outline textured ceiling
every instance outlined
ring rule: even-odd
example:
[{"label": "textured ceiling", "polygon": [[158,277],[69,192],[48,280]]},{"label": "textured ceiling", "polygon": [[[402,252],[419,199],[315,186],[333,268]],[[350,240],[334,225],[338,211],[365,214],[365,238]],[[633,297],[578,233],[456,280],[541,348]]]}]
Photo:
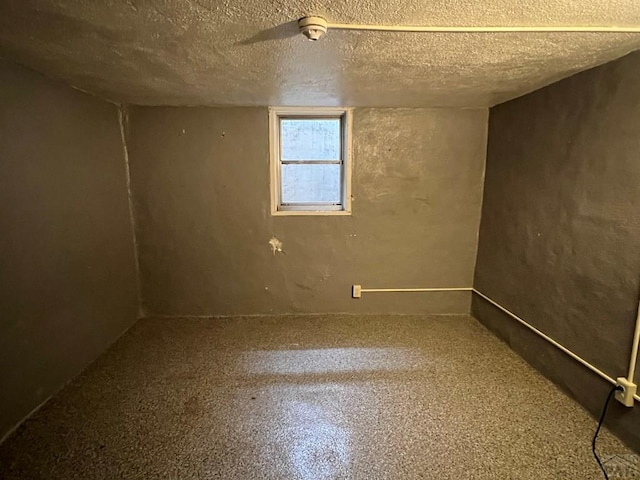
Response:
[{"label": "textured ceiling", "polygon": [[450,34],[331,31],[317,43],[309,42],[297,33],[296,19],[306,15],[323,15],[329,22],[348,23],[424,25],[640,25],[640,2],[636,0],[525,0],[365,0],[355,1],[335,0],[313,1],[283,0],[0,0],[0,55],[114,101],[151,105],[258,105],[441,106],[484,107],[508,100],[581,70],[612,60],[640,47],[640,34],[574,33],[552,33]]}]

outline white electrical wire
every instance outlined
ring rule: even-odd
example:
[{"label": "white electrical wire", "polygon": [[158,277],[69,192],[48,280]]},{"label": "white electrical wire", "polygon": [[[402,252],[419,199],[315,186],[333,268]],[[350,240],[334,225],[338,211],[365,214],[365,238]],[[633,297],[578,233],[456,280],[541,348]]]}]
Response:
[{"label": "white electrical wire", "polygon": [[[473,292],[542,338],[611,384],[616,385],[617,383],[615,379],[608,375],[541,331],[479,291],[474,288],[468,287],[461,287],[457,288],[362,288],[358,291],[362,293],[389,292],[435,292],[466,291]],[[635,330],[628,376],[629,382],[634,383],[635,370],[640,342],[640,304],[639,307]],[[640,395],[636,394],[633,399],[640,402]]]},{"label": "white electrical wire", "polygon": [[469,33],[512,33],[516,32],[533,33],[640,33],[640,26],[604,26],[600,25],[596,26],[417,26],[349,24],[331,23],[327,23],[327,29],[402,32]]},{"label": "white electrical wire", "polygon": [[616,380],[594,366],[571,351],[567,348],[521,318],[500,305],[485,295],[473,288],[474,293],[475,293],[494,306],[510,316],[521,324],[535,333],[565,353],[578,362],[610,383],[616,386]]},{"label": "white electrical wire", "polygon": [[640,343],[640,303],[639,303],[637,315],[634,335],[631,354],[627,379],[631,383],[635,383],[634,379],[639,347]]},{"label": "white electrical wire", "polygon": [[388,292],[437,292],[460,291],[472,291],[473,289],[469,287],[462,287],[458,288],[410,288],[388,289],[373,288],[371,289],[362,288],[360,291],[363,293]]}]

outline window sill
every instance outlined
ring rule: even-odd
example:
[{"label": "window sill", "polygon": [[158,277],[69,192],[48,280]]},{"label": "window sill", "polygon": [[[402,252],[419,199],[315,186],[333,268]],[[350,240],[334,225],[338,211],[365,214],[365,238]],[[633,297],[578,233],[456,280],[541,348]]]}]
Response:
[{"label": "window sill", "polygon": [[349,216],[353,213],[347,210],[325,211],[318,211],[296,210],[279,210],[273,211],[272,209],[271,214],[273,216]]}]

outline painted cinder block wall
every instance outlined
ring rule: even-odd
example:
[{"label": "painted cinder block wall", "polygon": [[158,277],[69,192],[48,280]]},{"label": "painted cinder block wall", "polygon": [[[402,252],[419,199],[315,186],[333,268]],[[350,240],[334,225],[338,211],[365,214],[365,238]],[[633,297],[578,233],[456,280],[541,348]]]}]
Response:
[{"label": "painted cinder block wall", "polygon": [[125,166],[117,108],[113,105],[0,59],[0,251],[0,439],[28,414],[94,360],[137,319],[138,306],[133,239],[129,211]]},{"label": "painted cinder block wall", "polygon": [[[612,377],[626,376],[640,291],[640,81],[640,53],[634,53],[622,59],[582,73],[510,102],[491,108],[490,115],[486,179],[474,287],[527,321]],[[535,367],[559,385],[596,416],[611,385],[477,297],[473,298],[473,314]],[[627,409],[615,403],[610,410],[608,425],[634,448],[640,451],[640,408]]]},{"label": "painted cinder block wall", "polygon": [[[487,110],[425,109],[355,109],[353,113],[353,214],[349,216],[275,216],[270,215],[268,108],[170,108],[138,107],[130,109],[127,136],[136,219],[142,287],[142,306],[147,315],[205,315],[334,312],[469,313],[470,293],[397,294],[369,295],[360,300],[351,299],[351,284],[373,287],[472,286],[480,214],[486,146]],[[274,237],[283,242],[283,252],[274,254],[268,242]]]}]

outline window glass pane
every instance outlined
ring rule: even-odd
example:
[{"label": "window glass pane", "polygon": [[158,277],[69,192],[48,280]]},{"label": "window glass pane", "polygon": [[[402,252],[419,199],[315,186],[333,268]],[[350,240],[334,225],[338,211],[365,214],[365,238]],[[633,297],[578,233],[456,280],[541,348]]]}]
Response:
[{"label": "window glass pane", "polygon": [[281,119],[281,160],[340,160],[340,119],[335,119]]},{"label": "window glass pane", "polygon": [[340,186],[341,170],[341,165],[337,164],[284,164],[281,171],[282,187],[282,203],[335,203],[337,204],[341,202],[341,190]]}]

